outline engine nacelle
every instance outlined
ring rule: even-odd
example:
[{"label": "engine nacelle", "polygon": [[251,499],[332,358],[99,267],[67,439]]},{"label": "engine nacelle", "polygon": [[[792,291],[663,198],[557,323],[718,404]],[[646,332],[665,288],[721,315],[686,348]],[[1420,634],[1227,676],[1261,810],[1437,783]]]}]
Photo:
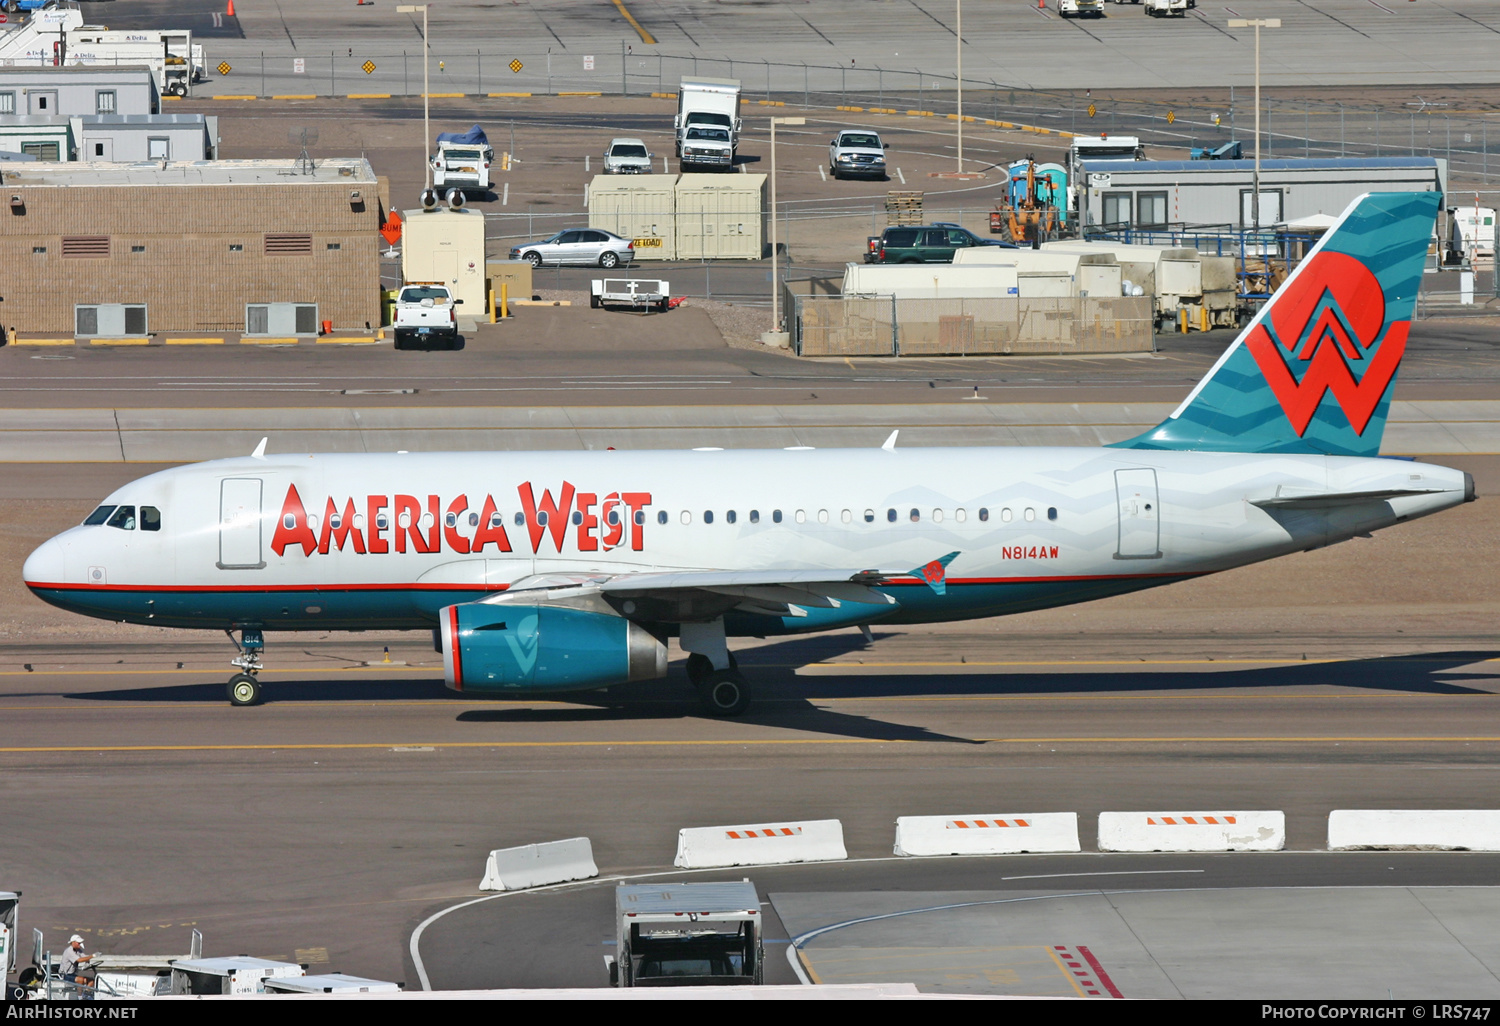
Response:
[{"label": "engine nacelle", "polygon": [[439,637],[448,687],[462,691],[581,690],[662,677],[666,674],[667,656],[664,643],[638,625],[615,614],[561,606],[473,603],[444,607],[439,614]]}]

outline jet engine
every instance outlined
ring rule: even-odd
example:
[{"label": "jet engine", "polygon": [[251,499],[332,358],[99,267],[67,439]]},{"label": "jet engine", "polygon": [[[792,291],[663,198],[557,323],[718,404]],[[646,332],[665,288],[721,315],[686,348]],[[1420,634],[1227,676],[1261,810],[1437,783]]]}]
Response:
[{"label": "jet engine", "polygon": [[438,633],[448,687],[462,691],[584,690],[640,680],[658,679],[667,673],[666,645],[645,629],[604,607],[600,610],[564,606],[473,602],[441,608]]}]

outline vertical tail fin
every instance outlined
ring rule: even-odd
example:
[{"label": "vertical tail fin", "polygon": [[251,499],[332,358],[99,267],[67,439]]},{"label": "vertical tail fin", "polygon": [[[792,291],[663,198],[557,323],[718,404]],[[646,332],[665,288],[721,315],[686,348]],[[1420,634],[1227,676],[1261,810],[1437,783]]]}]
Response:
[{"label": "vertical tail fin", "polygon": [[1429,193],[1368,193],[1356,199],[1178,408],[1158,427],[1117,445],[1123,448],[1255,452],[1292,452],[1366,456],[1378,455],[1396,373],[1402,358],[1441,194]]}]

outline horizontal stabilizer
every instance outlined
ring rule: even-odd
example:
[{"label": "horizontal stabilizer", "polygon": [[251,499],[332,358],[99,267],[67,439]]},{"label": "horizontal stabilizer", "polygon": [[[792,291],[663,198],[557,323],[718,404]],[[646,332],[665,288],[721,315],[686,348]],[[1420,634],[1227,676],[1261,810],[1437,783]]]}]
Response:
[{"label": "horizontal stabilizer", "polygon": [[1251,500],[1251,504],[1263,508],[1312,509],[1354,504],[1410,496],[1440,493],[1443,489],[1386,489],[1381,490],[1295,495],[1282,495],[1260,500]]}]

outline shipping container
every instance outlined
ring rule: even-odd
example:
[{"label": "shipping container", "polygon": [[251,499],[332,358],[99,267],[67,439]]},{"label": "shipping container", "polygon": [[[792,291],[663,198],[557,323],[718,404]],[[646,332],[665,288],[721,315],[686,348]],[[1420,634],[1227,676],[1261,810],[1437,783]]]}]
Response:
[{"label": "shipping container", "polygon": [[676,259],[677,254],[675,189],[679,175],[604,175],[594,177],[589,189],[589,227],[610,232],[633,242],[636,261]]},{"label": "shipping container", "polygon": [[677,259],[734,259],[757,260],[765,256],[765,226],[764,222],[766,174],[683,174],[675,185]]}]

